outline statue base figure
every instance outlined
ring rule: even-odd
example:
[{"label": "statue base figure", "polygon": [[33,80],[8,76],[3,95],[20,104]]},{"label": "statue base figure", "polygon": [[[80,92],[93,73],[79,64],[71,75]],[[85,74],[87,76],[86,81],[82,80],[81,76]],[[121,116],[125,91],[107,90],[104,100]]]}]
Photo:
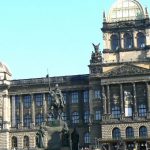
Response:
[{"label": "statue base figure", "polygon": [[70,150],[70,145],[69,134],[69,130],[65,129],[67,128],[67,124],[64,121],[60,120],[54,120],[54,121],[47,124],[41,127],[45,130],[44,145],[45,149],[39,148],[36,150]]}]

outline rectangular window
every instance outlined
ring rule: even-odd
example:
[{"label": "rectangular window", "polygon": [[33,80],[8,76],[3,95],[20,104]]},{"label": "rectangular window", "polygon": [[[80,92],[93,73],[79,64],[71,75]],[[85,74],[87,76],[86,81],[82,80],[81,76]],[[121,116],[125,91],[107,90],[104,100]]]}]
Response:
[{"label": "rectangular window", "polygon": [[27,95],[23,96],[23,101],[24,107],[28,108],[31,107],[31,96],[30,95]]},{"label": "rectangular window", "polygon": [[19,108],[20,101],[20,97],[19,96],[15,96],[15,107],[18,108]]},{"label": "rectangular window", "polygon": [[87,112],[84,112],[84,121],[85,123],[89,123],[89,119],[90,115],[89,116],[89,111],[85,111]]},{"label": "rectangular window", "polygon": [[36,106],[42,106],[43,104],[43,95],[41,94],[36,94],[35,97],[35,102]]},{"label": "rectangular window", "polygon": [[84,103],[87,103],[89,100],[89,92],[88,91],[84,91],[83,94]]},{"label": "rectangular window", "polygon": [[95,90],[94,93],[94,98],[96,99],[100,99],[101,97],[101,95],[100,90]]},{"label": "rectangular window", "polygon": [[68,103],[67,102],[67,94],[65,93],[63,93],[63,96],[64,104]]},{"label": "rectangular window", "polygon": [[101,114],[100,110],[96,110],[95,113],[95,120],[101,120]]},{"label": "rectangular window", "polygon": [[78,103],[78,92],[73,92],[71,96],[72,102],[73,103]]},{"label": "rectangular window", "polygon": [[50,105],[52,100],[52,98],[50,94],[48,94],[48,102],[47,100],[48,105]]}]

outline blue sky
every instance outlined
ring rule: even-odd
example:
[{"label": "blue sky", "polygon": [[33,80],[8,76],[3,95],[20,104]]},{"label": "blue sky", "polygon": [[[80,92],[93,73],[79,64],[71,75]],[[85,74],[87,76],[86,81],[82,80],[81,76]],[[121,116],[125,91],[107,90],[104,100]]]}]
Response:
[{"label": "blue sky", "polygon": [[[6,64],[9,68],[12,74],[13,79],[34,78],[38,78],[43,77],[47,74],[47,69],[48,69],[50,76],[72,75],[79,74],[84,74],[88,73],[88,66],[92,49],[93,51],[92,43],[102,43],[102,33],[100,29],[102,26],[102,20],[103,10],[108,11],[112,3],[116,0],[108,0],[106,1],[98,0],[33,0],[0,0],[0,21],[1,19],[0,28],[0,60]],[[147,6],[150,10],[150,5],[148,0],[141,0],[140,2],[145,6]],[[101,45],[102,50],[102,44]]]}]

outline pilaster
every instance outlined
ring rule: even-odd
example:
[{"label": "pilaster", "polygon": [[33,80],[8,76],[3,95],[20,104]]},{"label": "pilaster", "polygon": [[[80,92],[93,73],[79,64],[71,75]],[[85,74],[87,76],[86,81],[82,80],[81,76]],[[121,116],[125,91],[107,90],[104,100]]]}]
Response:
[{"label": "pilaster", "polygon": [[15,127],[16,125],[16,114],[15,109],[16,111],[15,107],[16,109],[15,104],[15,96],[12,96],[11,100],[12,108],[11,106],[12,118],[12,127]]},{"label": "pilaster", "polygon": [[111,112],[110,99],[110,88],[108,84],[107,87],[107,96],[108,108],[108,114],[112,113]]},{"label": "pilaster", "polygon": [[44,115],[44,120],[46,123],[47,119],[47,108],[46,99],[46,95],[47,94],[43,93],[43,103]]},{"label": "pilaster", "polygon": [[35,95],[31,94],[32,107],[32,111],[31,109],[32,115],[32,124],[35,125],[35,103],[34,96]]},{"label": "pilaster", "polygon": [[107,104],[106,100],[105,89],[103,85],[102,88],[102,96],[103,100],[102,98],[103,102],[103,114],[107,114]]},{"label": "pilaster", "polygon": [[124,114],[124,104],[123,91],[123,87],[121,83],[120,86],[120,93],[121,105],[121,113]]},{"label": "pilaster", "polygon": [[147,99],[148,109],[149,114],[150,112],[150,86],[148,82],[146,83],[147,91]]},{"label": "pilaster", "polygon": [[21,94],[20,97],[20,126],[23,126],[23,98]]},{"label": "pilaster", "polygon": [[136,86],[134,82],[133,85],[133,93],[134,105],[134,113],[137,113],[137,106],[136,93]]}]

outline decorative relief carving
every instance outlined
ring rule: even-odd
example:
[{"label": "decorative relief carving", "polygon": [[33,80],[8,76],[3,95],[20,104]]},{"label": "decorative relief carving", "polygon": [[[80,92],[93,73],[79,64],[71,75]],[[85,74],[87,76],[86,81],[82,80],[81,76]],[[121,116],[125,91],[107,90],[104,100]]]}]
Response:
[{"label": "decorative relief carving", "polygon": [[135,66],[131,64],[126,64],[119,66],[115,68],[110,71],[103,74],[102,76],[104,77],[108,77],[112,76],[110,77],[117,76],[126,76],[133,75],[137,75],[142,74],[140,75],[146,74],[150,74],[150,70],[148,69],[143,68],[141,67]]}]

